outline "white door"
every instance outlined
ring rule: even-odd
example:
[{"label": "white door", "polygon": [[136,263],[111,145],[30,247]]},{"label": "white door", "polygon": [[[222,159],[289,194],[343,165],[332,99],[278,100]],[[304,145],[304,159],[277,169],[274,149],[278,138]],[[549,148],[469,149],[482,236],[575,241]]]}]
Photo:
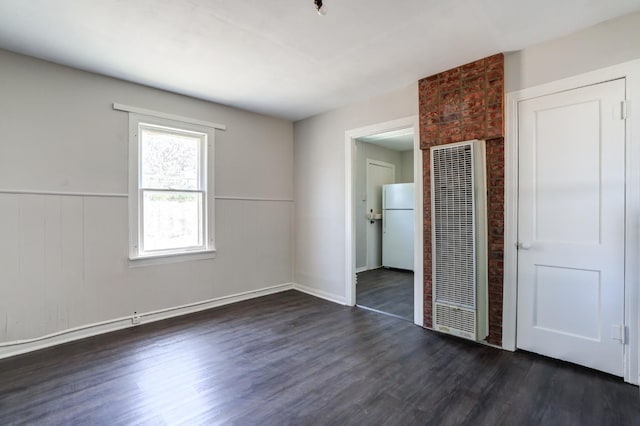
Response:
[{"label": "white door", "polygon": [[625,127],[621,115],[621,102],[625,97],[625,81],[621,79],[519,102],[518,116],[519,153],[518,282],[517,346],[523,349],[604,371],[619,376],[623,376],[623,343],[620,335],[624,309],[625,177]]},{"label": "white door", "polygon": [[[388,184],[395,183],[395,165],[368,159],[366,172],[367,194],[367,213],[373,213],[382,217],[382,186]],[[367,220],[367,269],[374,269],[382,266],[382,219]]]}]

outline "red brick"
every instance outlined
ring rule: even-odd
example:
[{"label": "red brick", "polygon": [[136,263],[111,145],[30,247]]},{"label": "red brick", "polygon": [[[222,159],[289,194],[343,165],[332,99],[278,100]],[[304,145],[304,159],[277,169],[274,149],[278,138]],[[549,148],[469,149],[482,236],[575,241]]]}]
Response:
[{"label": "red brick", "polygon": [[478,123],[467,126],[462,127],[462,140],[481,139],[484,137],[485,131],[485,125]]},{"label": "red brick", "polygon": [[433,141],[435,139],[431,139],[421,136],[420,141],[420,149],[423,150],[427,150],[431,145],[432,147]]},{"label": "red brick", "polygon": [[437,91],[438,83],[438,76],[436,75],[429,78],[425,78],[420,80],[419,83],[419,89],[421,92],[426,90],[427,91],[431,89],[436,89]]},{"label": "red brick", "polygon": [[426,126],[435,125],[433,124],[438,124],[440,120],[440,116],[436,110],[431,110],[425,109],[424,112],[420,114],[420,123],[421,127]]},{"label": "red brick", "polygon": [[484,75],[478,75],[471,78],[466,79],[462,81],[462,90],[465,92],[473,92],[480,91],[484,90],[486,85],[485,83],[485,79]]},{"label": "red brick", "polygon": [[456,67],[458,68],[453,68],[439,74],[439,80],[442,85],[443,81],[445,83],[452,81],[460,81],[461,71],[460,67]]},{"label": "red brick", "polygon": [[439,100],[441,109],[441,112],[443,106],[448,110],[453,112],[457,112],[460,108],[461,96],[460,90],[458,89],[448,92],[441,92],[439,96]]},{"label": "red brick", "polygon": [[479,116],[463,116],[461,119],[461,125],[464,127],[474,125],[480,125],[484,127],[485,123],[485,118],[484,114]]},{"label": "red brick", "polygon": [[474,92],[464,93],[462,96],[462,101],[460,107],[462,111],[471,109],[474,110],[478,110],[484,108],[486,103],[485,95],[485,91]]},{"label": "red brick", "polygon": [[492,80],[503,80],[504,78],[504,71],[502,67],[498,68],[488,69],[486,75],[487,81]]},{"label": "red brick", "polygon": [[458,129],[460,130],[456,132],[445,136],[440,136],[438,140],[439,144],[447,144],[459,142],[463,141],[464,139],[462,136],[462,129]]},{"label": "red brick", "polygon": [[504,81],[504,80],[501,76],[495,77],[490,77],[488,74],[485,78],[487,88],[496,88],[503,89]]},{"label": "red brick", "polygon": [[480,100],[469,104],[462,105],[461,114],[462,118],[472,117],[476,117],[480,116],[480,120],[485,120],[486,109],[485,107],[484,100]]},{"label": "red brick", "polygon": [[482,101],[485,97],[485,92],[481,90],[480,91],[472,92],[466,92],[462,94],[462,103],[466,105],[472,103]]},{"label": "red brick", "polygon": [[495,66],[499,66],[503,67],[504,63],[504,55],[500,53],[484,58],[485,63],[487,67]]},{"label": "red brick", "polygon": [[439,132],[440,137],[445,136],[447,136],[455,134],[459,134],[460,130],[460,121],[452,121],[454,122],[445,123],[441,123],[440,126],[440,134]]},{"label": "red brick", "polygon": [[422,111],[422,109],[431,110],[437,110],[438,108],[438,103],[439,99],[437,95],[436,95],[432,97],[420,96],[419,101],[419,106]]},{"label": "red brick", "polygon": [[422,136],[427,139],[430,139],[437,138],[438,134],[439,127],[438,124],[433,124],[431,125],[426,125],[422,127],[420,131]]},{"label": "red brick", "polygon": [[438,99],[438,94],[439,92],[437,90],[433,92],[421,92],[419,96],[419,104],[426,107],[430,109],[437,107]]},{"label": "red brick", "polygon": [[459,112],[454,112],[456,113],[452,113],[445,116],[441,116],[440,119],[440,123],[449,123],[455,121],[460,121],[462,118],[462,114]]},{"label": "red brick", "polygon": [[501,104],[503,100],[503,89],[494,87],[492,88],[487,89],[487,93],[486,97],[488,105],[489,104],[495,104],[499,103]]},{"label": "red brick", "polygon": [[439,89],[440,93],[445,92],[449,92],[460,89],[460,82],[458,81],[451,81],[447,82],[441,82],[439,86]]},{"label": "red brick", "polygon": [[461,78],[465,79],[473,76],[482,75],[485,73],[485,60],[479,60],[474,62],[466,64],[461,67]]},{"label": "red brick", "polygon": [[485,71],[487,75],[494,73],[504,73],[504,59],[503,55],[494,55],[493,57],[487,58],[486,63],[486,69]]},{"label": "red brick", "polygon": [[494,104],[487,107],[486,116],[488,122],[499,122],[501,123],[503,119],[503,113],[502,104]]},{"label": "red brick", "polygon": [[487,126],[486,137],[493,137],[502,136],[504,132],[502,120],[499,121],[488,121]]},{"label": "red brick", "polygon": [[440,92],[448,92],[448,91],[460,89],[461,82],[460,77],[460,71],[458,67],[440,74],[439,80],[439,88]]}]

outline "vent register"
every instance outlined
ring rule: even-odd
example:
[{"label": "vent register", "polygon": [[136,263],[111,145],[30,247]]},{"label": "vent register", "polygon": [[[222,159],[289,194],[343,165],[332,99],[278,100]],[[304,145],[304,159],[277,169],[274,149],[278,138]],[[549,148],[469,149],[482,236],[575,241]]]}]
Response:
[{"label": "vent register", "polygon": [[487,282],[487,257],[485,151],[484,141],[469,141],[465,142],[431,147],[432,220],[434,328],[439,331],[474,340],[483,340],[488,335]]}]

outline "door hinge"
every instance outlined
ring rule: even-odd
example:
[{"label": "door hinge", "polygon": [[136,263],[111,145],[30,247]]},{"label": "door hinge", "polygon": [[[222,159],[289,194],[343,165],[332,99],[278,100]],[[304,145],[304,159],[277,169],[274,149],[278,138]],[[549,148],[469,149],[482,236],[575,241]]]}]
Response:
[{"label": "door hinge", "polygon": [[628,340],[628,329],[629,328],[624,325],[613,325],[611,328],[611,337],[613,340],[617,340],[622,344],[627,344]]},{"label": "door hinge", "polygon": [[621,118],[622,120],[626,120],[627,116],[627,101],[622,99],[620,107]]}]

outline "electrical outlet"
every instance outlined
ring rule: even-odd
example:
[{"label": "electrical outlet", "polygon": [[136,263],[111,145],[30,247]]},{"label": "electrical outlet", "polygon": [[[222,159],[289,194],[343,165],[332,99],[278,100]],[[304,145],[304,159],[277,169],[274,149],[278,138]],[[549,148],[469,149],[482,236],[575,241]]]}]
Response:
[{"label": "electrical outlet", "polygon": [[135,324],[140,324],[141,320],[141,319],[140,315],[136,312],[134,312],[132,318],[131,317],[132,324],[137,325]]}]

